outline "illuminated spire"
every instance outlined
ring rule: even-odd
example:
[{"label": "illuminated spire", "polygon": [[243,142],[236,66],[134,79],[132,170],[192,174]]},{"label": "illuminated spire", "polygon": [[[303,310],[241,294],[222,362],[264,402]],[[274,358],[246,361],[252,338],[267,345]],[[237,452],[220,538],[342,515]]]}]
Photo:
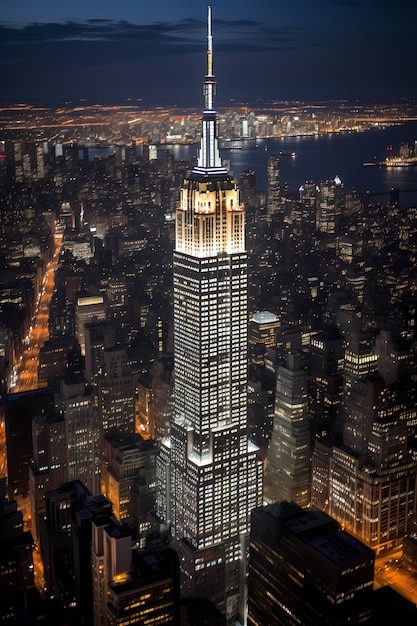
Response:
[{"label": "illuminated spire", "polygon": [[205,81],[204,85],[205,105],[205,110],[213,110],[213,98],[215,90],[215,85],[213,71],[213,54],[212,33],[211,12],[211,8],[209,5],[208,10],[208,23],[207,46],[207,72]]},{"label": "illuminated spire", "polygon": [[216,85],[213,72],[213,55],[212,26],[211,7],[208,6],[207,47],[207,72],[203,86],[203,90],[205,101],[205,109],[203,113],[201,144],[199,153],[198,164],[193,170],[194,174],[209,176],[227,175],[227,171],[222,165],[221,159],[218,147],[217,132],[216,112],[213,107],[213,103]]}]

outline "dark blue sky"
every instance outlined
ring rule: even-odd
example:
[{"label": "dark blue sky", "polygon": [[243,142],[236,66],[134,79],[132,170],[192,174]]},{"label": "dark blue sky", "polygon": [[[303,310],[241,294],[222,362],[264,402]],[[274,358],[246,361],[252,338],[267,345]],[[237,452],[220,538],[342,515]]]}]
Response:
[{"label": "dark blue sky", "polygon": [[[118,101],[123,98],[199,99],[205,68],[205,45],[207,1],[197,0],[75,0],[68,2],[52,0],[0,0],[0,99],[25,99],[45,97],[72,98],[109,98]],[[417,2],[407,0],[213,0],[214,71],[218,84],[219,98],[307,98],[376,96],[380,97],[417,96],[415,61]]]}]

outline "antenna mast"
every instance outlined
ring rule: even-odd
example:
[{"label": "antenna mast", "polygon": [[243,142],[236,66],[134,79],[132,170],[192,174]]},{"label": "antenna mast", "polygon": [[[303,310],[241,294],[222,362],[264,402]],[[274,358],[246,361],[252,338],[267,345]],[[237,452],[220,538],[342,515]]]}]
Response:
[{"label": "antenna mast", "polygon": [[213,70],[213,51],[212,28],[211,6],[208,6],[207,33],[207,72],[204,83],[205,109],[208,110],[213,110],[213,100],[215,93],[215,84]]}]

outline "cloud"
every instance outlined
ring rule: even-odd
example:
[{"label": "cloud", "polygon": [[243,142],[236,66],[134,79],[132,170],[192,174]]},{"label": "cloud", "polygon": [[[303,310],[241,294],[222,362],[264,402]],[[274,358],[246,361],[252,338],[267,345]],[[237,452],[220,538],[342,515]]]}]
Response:
[{"label": "cloud", "polygon": [[[111,43],[133,42],[146,53],[146,46],[151,54],[158,54],[158,50],[166,52],[170,45],[175,47],[175,52],[188,52],[201,49],[205,31],[205,23],[190,17],[177,23],[158,22],[147,25],[139,25],[124,21],[114,21],[102,19],[91,19],[86,22],[68,21],[64,23],[31,23],[20,28],[0,23],[0,47],[7,48],[32,45],[60,44],[66,42],[105,42]],[[230,22],[219,20],[215,24],[216,30],[215,51],[227,51],[232,47],[249,49],[254,52],[259,50],[278,49],[282,46],[296,45],[295,29],[274,28],[256,21],[238,20]]]},{"label": "cloud", "polygon": [[170,27],[161,23],[147,26],[138,26],[124,21],[120,22],[115,22],[108,20],[89,20],[88,24],[69,21],[65,23],[32,23],[20,28],[0,25],[0,41],[2,46],[53,43],[58,43],[70,40],[119,42],[123,40],[140,39],[154,37],[163,38],[169,36]]},{"label": "cloud", "polygon": [[[147,24],[137,24],[130,21],[105,19],[69,20],[63,23],[32,22],[21,27],[0,21],[0,80],[6,98],[13,93],[23,94],[73,93],[116,94],[137,94],[147,97],[153,93],[177,96],[199,93],[201,77],[204,70],[206,21],[190,17],[174,22],[160,21]],[[214,19],[214,34],[215,72],[219,81],[219,93],[237,95],[244,89],[258,94],[275,89],[271,76],[272,69],[276,81],[287,79],[289,91],[291,81],[302,90],[307,77],[313,77],[319,88],[319,82],[329,82],[332,88],[336,73],[344,83],[355,83],[359,74],[364,75],[372,90],[372,83],[377,77],[372,64],[376,58],[381,67],[399,66],[402,70],[394,75],[404,84],[411,73],[403,61],[413,55],[404,55],[400,46],[389,49],[389,66],[386,59],[385,48],[381,48],[382,32],[380,28],[367,30],[368,21],[345,20],[336,27],[332,10],[318,21],[306,19],[290,26],[265,21],[248,19]],[[325,0],[327,7],[337,4],[354,7],[354,0]],[[412,40],[404,37],[398,40],[403,45],[412,46]],[[339,9],[338,18],[351,11]],[[286,87],[280,84],[276,89],[282,90]],[[372,50],[379,50],[377,57]]]}]

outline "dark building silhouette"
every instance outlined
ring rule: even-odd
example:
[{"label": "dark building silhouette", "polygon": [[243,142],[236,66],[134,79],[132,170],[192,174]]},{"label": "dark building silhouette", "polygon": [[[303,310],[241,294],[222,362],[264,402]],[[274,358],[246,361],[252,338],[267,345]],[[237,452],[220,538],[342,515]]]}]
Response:
[{"label": "dark building silhouette", "polygon": [[49,389],[38,389],[37,390],[7,395],[4,400],[5,420],[7,446],[8,492],[18,498],[27,498],[29,487],[29,465],[32,459],[32,420],[35,414],[42,412],[51,412],[53,405],[53,395]]},{"label": "dark building silhouette", "polygon": [[329,433],[336,419],[341,400],[343,385],[342,371],[344,351],[342,345],[342,339],[336,327],[328,327],[312,337],[310,343],[309,390],[309,400],[308,407],[313,433],[319,435]]},{"label": "dark building silhouette", "polygon": [[24,531],[22,511],[18,510],[16,501],[6,498],[6,481],[4,477],[0,482],[0,611],[1,619],[8,623],[17,622],[17,618],[24,607],[24,593],[27,588],[32,587],[34,583],[32,549],[32,537],[30,531]]},{"label": "dark building silhouette", "polygon": [[57,489],[45,493],[45,516],[40,522],[40,549],[42,561],[44,565],[44,572],[45,584],[48,594],[59,599],[64,607],[68,608],[76,602],[76,579],[74,567],[74,547],[72,533],[72,515],[78,510],[84,509],[87,499],[91,496],[90,492],[79,480],[63,484]]},{"label": "dark building silhouette", "polygon": [[39,546],[40,539],[39,524],[45,513],[45,492],[56,489],[63,483],[67,482],[67,442],[64,417],[52,412],[42,412],[34,415],[32,422],[32,458],[29,468],[29,491],[31,510],[31,530],[34,539]]},{"label": "dark building silhouette", "polygon": [[257,626],[266,624],[316,626],[370,623],[375,552],[341,529],[337,522],[322,512],[315,510],[305,510],[295,504],[283,501],[252,511],[248,585],[248,626]]}]

